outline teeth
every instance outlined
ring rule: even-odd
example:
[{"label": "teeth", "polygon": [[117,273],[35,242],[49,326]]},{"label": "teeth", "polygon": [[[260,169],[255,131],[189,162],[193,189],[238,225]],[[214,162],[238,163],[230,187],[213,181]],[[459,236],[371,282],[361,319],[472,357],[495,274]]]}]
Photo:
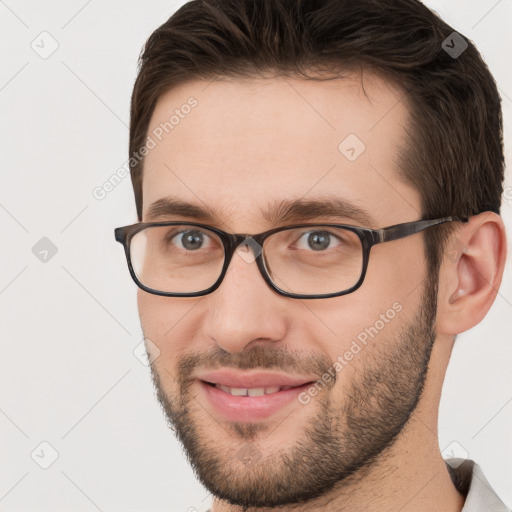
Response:
[{"label": "teeth", "polygon": [[282,389],[288,389],[292,386],[285,386],[281,387],[277,386],[276,387],[260,388],[232,388],[219,384],[214,385],[220,389],[232,395],[237,396],[262,396],[266,394],[270,394],[275,393]]},{"label": "teeth", "polygon": [[247,392],[248,390],[244,388],[230,388],[230,391],[232,395],[237,396],[242,396],[247,395]]},{"label": "teeth", "polygon": [[265,388],[249,388],[251,389],[247,389],[247,392],[248,396],[263,396],[265,393]]}]

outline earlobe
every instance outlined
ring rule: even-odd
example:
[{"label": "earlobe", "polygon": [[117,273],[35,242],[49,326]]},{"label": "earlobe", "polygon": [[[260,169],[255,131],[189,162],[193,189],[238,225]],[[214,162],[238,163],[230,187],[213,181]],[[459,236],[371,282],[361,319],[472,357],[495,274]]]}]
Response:
[{"label": "earlobe", "polygon": [[500,216],[492,212],[484,212],[474,216],[456,232],[452,236],[445,249],[443,261],[440,271],[440,282],[438,298],[438,311],[436,329],[438,333],[455,335],[463,332],[478,324],[486,315],[496,297],[502,278],[506,256],[506,238],[504,225]]}]

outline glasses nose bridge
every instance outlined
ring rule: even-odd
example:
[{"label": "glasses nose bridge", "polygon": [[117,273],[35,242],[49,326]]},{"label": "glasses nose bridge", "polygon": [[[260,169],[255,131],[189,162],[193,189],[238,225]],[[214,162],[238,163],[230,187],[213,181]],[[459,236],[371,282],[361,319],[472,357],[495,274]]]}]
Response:
[{"label": "glasses nose bridge", "polygon": [[235,251],[250,235],[241,233],[243,234],[235,234],[231,235],[232,245],[234,247]]},{"label": "glasses nose bridge", "polygon": [[224,266],[225,268],[222,279],[223,280],[225,273],[228,269],[234,256],[236,249],[246,241],[247,241],[246,247],[247,247],[249,253],[252,249],[254,259],[241,256],[247,263],[256,262],[259,272],[266,283],[270,285],[269,278],[266,274],[261,258],[263,251],[262,242],[263,244],[262,237],[264,234],[257,235],[243,234],[235,234],[225,233],[225,245]]},{"label": "glasses nose bridge", "polygon": [[227,234],[228,236],[229,242],[228,246],[229,250],[229,259],[231,259],[235,252],[238,247],[247,241],[247,247],[253,250],[256,259],[261,255],[262,249],[261,239],[259,235],[252,235],[245,233],[240,234]]}]

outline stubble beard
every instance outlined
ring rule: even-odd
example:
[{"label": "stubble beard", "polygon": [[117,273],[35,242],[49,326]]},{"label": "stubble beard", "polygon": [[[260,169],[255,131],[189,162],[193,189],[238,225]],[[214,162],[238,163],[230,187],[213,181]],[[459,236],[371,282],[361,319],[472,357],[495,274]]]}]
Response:
[{"label": "stubble beard", "polygon": [[[344,482],[377,462],[383,462],[389,449],[399,436],[419,402],[424,386],[435,334],[434,329],[437,289],[437,281],[427,279],[422,302],[414,318],[391,340],[379,335],[369,351],[365,348],[364,363],[342,393],[343,403],[333,403],[332,395],[327,388],[308,404],[295,406],[316,408],[302,429],[302,434],[291,444],[267,454],[261,447],[265,432],[270,440],[273,432],[279,432],[280,425],[270,427],[268,423],[222,423],[208,414],[192,394],[193,381],[178,373],[178,385],[174,397],[166,393],[155,365],[151,364],[152,376],[158,398],[170,426],[185,449],[185,453],[199,481],[215,496],[233,505],[244,507],[273,507],[298,504],[319,500],[335,487],[342,488]],[[264,345],[254,346],[255,368],[275,368],[275,360],[266,359]],[[229,434],[232,444],[228,447],[219,442],[219,429],[223,429],[221,438]],[[191,369],[190,361],[177,367]],[[343,370],[336,380],[343,381]]]}]

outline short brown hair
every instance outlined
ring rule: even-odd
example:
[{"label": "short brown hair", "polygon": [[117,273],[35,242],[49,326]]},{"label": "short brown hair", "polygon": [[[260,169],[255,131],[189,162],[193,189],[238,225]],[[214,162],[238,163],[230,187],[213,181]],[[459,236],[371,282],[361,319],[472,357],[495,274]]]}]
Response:
[{"label": "short brown hair", "polygon": [[[443,41],[447,40],[453,47],[453,29],[418,0],[193,0],[182,6],[147,39],[139,60],[139,69],[132,96],[129,151],[131,156],[144,146],[151,117],[158,99],[163,93],[179,84],[195,79],[209,80],[220,77],[258,77],[271,73],[310,79],[321,74],[335,78],[338,71],[353,69],[370,69],[402,86],[410,111],[410,123],[405,149],[399,153],[399,171],[404,180],[420,192],[422,217],[467,216],[485,211],[499,212],[503,189],[504,167],[501,102],[495,81],[474,44],[457,34],[458,44],[469,45],[458,57],[449,54]],[[426,254],[430,269],[437,269],[449,228],[433,228],[426,237]],[[130,168],[138,216],[142,220],[142,181],[144,160],[130,159]]]}]

